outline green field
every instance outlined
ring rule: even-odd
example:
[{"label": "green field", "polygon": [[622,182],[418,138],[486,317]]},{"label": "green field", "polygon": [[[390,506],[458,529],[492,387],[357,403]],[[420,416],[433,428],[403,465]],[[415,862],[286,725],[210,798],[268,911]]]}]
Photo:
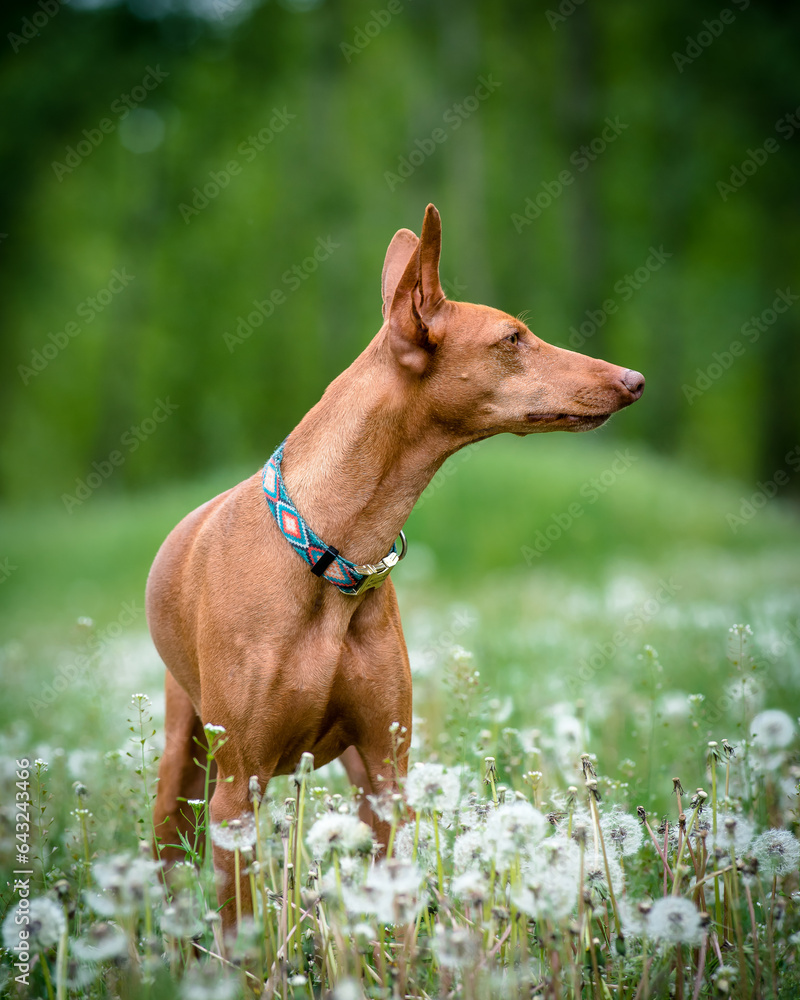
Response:
[{"label": "green field", "polygon": [[[481,775],[485,755],[497,758],[497,781],[528,796],[545,812],[562,804],[567,785],[581,785],[580,753],[594,754],[604,801],[632,811],[641,804],[656,817],[675,809],[672,778],[679,775],[686,790],[707,785],[706,744],[724,739],[742,748],[755,713],[778,707],[795,719],[800,711],[800,529],[795,512],[778,498],[761,501],[758,484],[722,483],[601,435],[490,441],[454,456],[427,490],[408,522],[409,556],[394,573],[415,677],[415,735],[411,759],[464,765]],[[91,814],[91,855],[134,848],[149,822],[135,768],[142,751],[131,696],[141,691],[150,697],[153,723],[144,734],[148,769],[161,744],[163,668],[147,637],[142,595],[148,566],[163,537],[184,513],[249,472],[244,469],[156,493],[115,495],[109,482],[69,514],[62,504],[4,512],[0,525],[0,556],[7,556],[0,624],[5,695],[0,711],[4,760],[35,757],[46,761],[48,856],[41,875],[51,888],[59,875],[86,884],[72,786],[82,782]],[[765,826],[796,817],[796,798],[786,799],[797,759],[796,740],[775,762],[760,795],[734,784],[739,800]],[[316,780],[348,796],[344,778],[331,766]],[[292,788],[283,778],[272,791],[279,802]],[[4,841],[4,864],[11,864],[8,836]],[[531,791],[530,771],[542,772]]]}]

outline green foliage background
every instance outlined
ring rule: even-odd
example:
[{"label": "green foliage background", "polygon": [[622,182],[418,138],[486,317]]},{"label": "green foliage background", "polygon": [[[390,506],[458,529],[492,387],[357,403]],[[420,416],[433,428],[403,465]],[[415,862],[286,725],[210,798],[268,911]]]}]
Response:
[{"label": "green foliage background", "polygon": [[[260,464],[338,372],[363,348],[380,324],[379,274],[385,245],[400,226],[418,229],[426,202],[437,203],[444,223],[443,277],[460,297],[528,314],[534,332],[567,347],[571,330],[611,297],[620,305],[582,350],[643,371],[649,383],[643,403],[614,424],[614,433],[751,483],[784,467],[784,455],[799,441],[800,305],[787,310],[702,397],[688,404],[684,390],[735,339],[746,320],[770,307],[778,289],[796,288],[800,255],[799,138],[776,134],[776,122],[800,104],[797,46],[800,9],[776,3],[730,4],[733,22],[722,25],[719,5],[617,1],[576,5],[478,0],[406,1],[375,36],[360,35],[385,7],[379,2],[266,2],[249,9],[233,0],[205,0],[204,16],[175,0],[63,5],[29,40],[15,41],[39,6],[15,0],[2,9],[0,188],[0,323],[4,362],[0,374],[0,495],[6,502],[55,501],[108,456],[163,398],[178,410],[114,472],[108,492],[204,474],[218,465]],[[142,82],[150,66],[169,75],[141,104],[163,122],[163,142],[139,155],[122,146],[122,122],[77,166],[59,179],[53,166],[107,116],[115,100]],[[309,256],[320,237],[340,245],[246,341],[230,352],[223,335],[276,287],[289,292],[283,274]],[[38,374],[25,378],[23,367],[121,267],[136,277]],[[481,75],[500,85],[394,191],[386,176],[444,121],[445,113],[474,93]],[[537,219],[517,232],[511,218],[566,168],[576,177]],[[716,186],[771,136],[781,148],[724,201]],[[614,292],[615,283],[645,263],[652,245],[673,255],[626,303]],[[178,209],[233,159],[242,170],[188,222]],[[602,133],[607,116],[628,126],[583,172],[570,165],[570,155]],[[238,148],[271,121],[276,107],[294,117],[249,163]],[[675,60],[705,28],[704,18],[722,31],[679,71]]]}]

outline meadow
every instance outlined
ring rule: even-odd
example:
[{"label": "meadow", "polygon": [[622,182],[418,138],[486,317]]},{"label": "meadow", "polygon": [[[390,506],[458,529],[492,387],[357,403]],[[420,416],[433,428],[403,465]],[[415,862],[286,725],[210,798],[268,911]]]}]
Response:
[{"label": "meadow", "polygon": [[[231,997],[245,995],[368,997],[796,997],[800,986],[795,957],[800,937],[798,809],[800,682],[800,523],[769,483],[723,482],[602,434],[489,442],[455,455],[430,485],[408,522],[409,556],[394,573],[415,679],[415,717],[406,798],[380,802],[395,830],[389,859],[376,859],[339,766],[312,771],[307,760],[295,776],[252,791],[256,814],[232,829],[208,829],[203,801],[195,804],[199,835],[184,849],[197,863],[209,838],[237,854],[259,901],[255,922],[243,915],[236,942],[222,943],[210,866],[186,868],[165,896],[147,848],[163,717],[163,668],[147,637],[142,596],[147,569],[162,538],[184,513],[251,471],[235,468],[156,492],[116,493],[113,478],[80,504],[5,510],[0,521],[2,673],[2,839],[5,993],[10,996]],[[28,985],[16,981],[13,946],[20,893],[11,874],[26,859],[31,926]],[[230,735],[211,731],[202,760]],[[397,733],[398,754],[407,750],[408,734]],[[14,843],[27,821],[30,839]]]}]

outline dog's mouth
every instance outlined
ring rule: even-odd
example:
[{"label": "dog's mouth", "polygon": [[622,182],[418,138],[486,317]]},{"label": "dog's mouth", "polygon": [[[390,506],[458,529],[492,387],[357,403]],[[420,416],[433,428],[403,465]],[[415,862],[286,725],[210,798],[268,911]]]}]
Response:
[{"label": "dog's mouth", "polygon": [[536,429],[548,430],[555,429],[575,432],[592,430],[602,425],[611,415],[610,413],[600,414],[586,414],[528,413],[525,420]]}]

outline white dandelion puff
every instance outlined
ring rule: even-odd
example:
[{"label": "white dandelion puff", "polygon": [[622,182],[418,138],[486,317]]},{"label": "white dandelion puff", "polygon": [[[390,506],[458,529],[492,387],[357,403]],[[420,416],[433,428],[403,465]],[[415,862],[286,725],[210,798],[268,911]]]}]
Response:
[{"label": "white dandelion puff", "polygon": [[373,841],[371,828],[353,815],[336,813],[325,813],[313,824],[306,835],[306,841],[314,857],[323,860],[336,852],[342,854],[366,854],[372,850]]},{"label": "white dandelion puff", "polygon": [[406,799],[410,807],[417,811],[429,810],[440,813],[453,811],[458,805],[460,794],[460,782],[457,774],[449,770],[440,764],[418,762],[408,773],[405,788]]},{"label": "white dandelion puff", "polygon": [[678,944],[699,945],[704,938],[704,930],[700,913],[691,901],[683,898],[670,896],[657,899],[653,904],[647,917],[645,925],[647,936],[668,945]]},{"label": "white dandelion puff", "polygon": [[117,927],[103,921],[90,924],[85,937],[75,940],[72,944],[72,950],[76,958],[82,961],[92,963],[99,963],[113,959],[121,958],[127,954],[128,948],[127,938]]},{"label": "white dandelion puff", "polygon": [[3,924],[3,940],[6,948],[11,950],[19,945],[20,929],[24,927],[28,935],[28,942],[31,948],[45,950],[55,946],[67,926],[62,908],[53,900],[47,897],[38,897],[31,900],[27,911],[28,923],[17,924],[17,917],[20,912],[20,904],[10,910]]},{"label": "white dandelion puff", "polygon": [[754,823],[746,817],[740,814],[728,813],[720,813],[717,819],[717,835],[710,837],[709,849],[719,848],[729,853],[731,849],[737,857],[743,855],[747,850],[752,842],[754,834]]},{"label": "white dandelion puff", "polygon": [[221,823],[211,823],[211,839],[216,846],[229,851],[249,849],[255,843],[257,834],[254,815],[251,811],[245,811],[237,818]]},{"label": "white dandelion puff", "polygon": [[770,709],[761,712],[753,718],[750,729],[751,735],[756,745],[765,750],[783,749],[791,743],[795,734],[795,726],[791,717],[785,712],[775,709]]},{"label": "white dandelion puff", "polygon": [[791,832],[781,829],[769,829],[756,838],[752,846],[752,852],[759,864],[759,871],[771,877],[784,875],[796,870],[800,861],[800,843]]},{"label": "white dandelion puff", "polygon": [[138,912],[151,892],[159,891],[157,874],[161,866],[160,862],[139,855],[135,856],[121,854],[97,861],[92,866],[94,881],[101,891],[99,893],[90,891],[85,894],[87,901],[93,910],[101,916],[128,915]]},{"label": "white dandelion puff", "polygon": [[425,903],[420,890],[424,876],[417,866],[393,860],[383,861],[371,867],[362,886],[352,892],[343,891],[346,908],[352,913],[372,915],[381,923],[404,924],[415,919]]},{"label": "white dandelion puff", "polygon": [[621,810],[615,809],[602,817],[600,822],[603,834],[607,844],[612,844],[619,856],[631,856],[636,854],[640,848],[643,840],[643,833],[642,826],[638,819]]}]

